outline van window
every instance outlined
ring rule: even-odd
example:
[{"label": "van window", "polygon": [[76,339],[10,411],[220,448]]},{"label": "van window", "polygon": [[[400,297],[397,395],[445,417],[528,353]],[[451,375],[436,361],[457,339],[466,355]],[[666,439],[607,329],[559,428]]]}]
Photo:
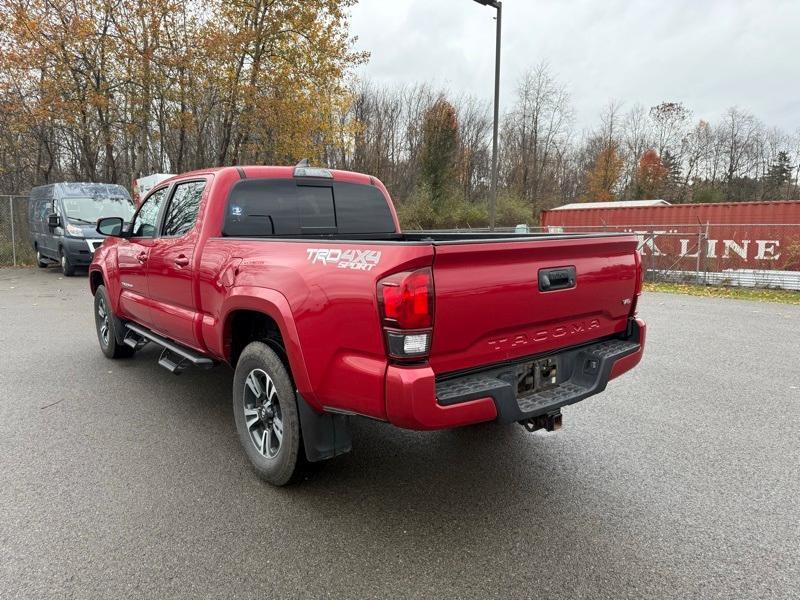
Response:
[{"label": "van window", "polygon": [[156,232],[157,223],[161,205],[165,197],[168,188],[163,188],[154,192],[144,201],[131,226],[132,237],[154,237]]},{"label": "van window", "polygon": [[315,185],[290,179],[249,179],[238,182],[229,194],[222,235],[240,237],[295,236],[335,233],[367,234],[372,233],[394,233],[395,225],[387,201],[379,189],[371,185],[337,182]]},{"label": "van window", "polygon": [[206,181],[194,181],[177,184],[167,209],[163,230],[163,236],[181,236],[188,232],[194,225],[198,212],[203,191],[206,185]]},{"label": "van window", "polygon": [[67,219],[84,223],[95,224],[100,217],[122,217],[125,221],[129,221],[135,210],[134,206],[129,197],[86,197],[68,196],[61,199],[62,206]]}]

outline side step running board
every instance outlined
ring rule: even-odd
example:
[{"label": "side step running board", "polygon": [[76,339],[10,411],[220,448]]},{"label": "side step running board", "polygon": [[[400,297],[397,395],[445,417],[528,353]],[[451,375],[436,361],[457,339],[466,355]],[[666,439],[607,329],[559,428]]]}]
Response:
[{"label": "side step running board", "polygon": [[212,368],[216,363],[211,359],[195,351],[159,335],[142,326],[132,323],[127,323],[125,341],[126,345],[139,349],[148,342],[152,342],[162,347],[162,351],[158,361],[160,365],[175,374],[179,374],[189,365],[205,369]]}]

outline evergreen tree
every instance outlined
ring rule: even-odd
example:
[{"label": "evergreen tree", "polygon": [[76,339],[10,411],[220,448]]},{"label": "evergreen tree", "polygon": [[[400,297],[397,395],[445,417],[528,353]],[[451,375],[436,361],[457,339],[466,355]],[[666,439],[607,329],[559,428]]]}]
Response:
[{"label": "evergreen tree", "polygon": [[682,171],[680,162],[669,150],[665,151],[662,159],[666,174],[661,197],[671,202],[683,202],[682,179]]},{"label": "evergreen tree", "polygon": [[421,180],[433,204],[434,209],[438,210],[447,198],[457,182],[457,162],[459,145],[457,116],[453,105],[443,98],[439,98],[426,112],[423,119],[423,137],[420,155],[421,162],[420,169]]},{"label": "evergreen tree", "polygon": [[790,181],[792,172],[792,166],[787,152],[782,151],[777,154],[776,160],[768,169],[767,173],[764,179],[764,190],[762,198],[766,200],[771,200],[782,199],[785,194],[786,184]]}]

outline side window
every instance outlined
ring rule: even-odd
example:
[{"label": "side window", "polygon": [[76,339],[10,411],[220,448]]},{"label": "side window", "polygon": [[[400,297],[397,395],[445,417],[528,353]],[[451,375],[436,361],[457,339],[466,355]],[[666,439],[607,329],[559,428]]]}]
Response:
[{"label": "side window", "polygon": [[168,188],[162,188],[149,196],[142,205],[139,211],[135,217],[131,226],[132,237],[153,237],[155,236],[158,217],[160,208],[166,194]]},{"label": "side window", "polygon": [[194,225],[198,212],[203,191],[206,185],[205,180],[177,184],[167,210],[163,230],[163,236],[181,236],[188,232]]}]

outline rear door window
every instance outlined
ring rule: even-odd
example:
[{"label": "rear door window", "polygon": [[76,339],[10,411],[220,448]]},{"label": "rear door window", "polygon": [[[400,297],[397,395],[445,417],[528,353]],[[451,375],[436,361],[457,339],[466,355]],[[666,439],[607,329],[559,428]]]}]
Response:
[{"label": "rear door window", "polygon": [[164,221],[163,236],[177,237],[186,234],[194,225],[199,210],[201,198],[206,185],[206,181],[194,181],[177,184],[171,198]]}]

